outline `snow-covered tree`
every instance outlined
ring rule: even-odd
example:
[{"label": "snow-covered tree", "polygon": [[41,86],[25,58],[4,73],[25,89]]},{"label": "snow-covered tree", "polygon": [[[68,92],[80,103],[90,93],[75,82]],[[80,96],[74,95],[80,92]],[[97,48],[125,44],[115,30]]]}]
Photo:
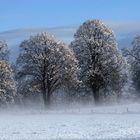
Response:
[{"label": "snow-covered tree", "polygon": [[0,40],[0,60],[3,60],[8,61],[9,59],[9,54],[8,47],[6,43],[6,42]]},{"label": "snow-covered tree", "polygon": [[[74,41],[71,42],[70,46],[74,51],[79,62],[79,66],[81,70],[80,74],[80,78],[86,86],[92,89],[93,95],[96,103],[98,103],[101,94],[105,95],[104,96],[108,93],[114,93],[118,95],[118,97],[121,93],[121,90],[124,85],[126,79],[126,75],[124,71],[123,70],[125,66],[125,62],[120,52],[117,47],[116,40],[114,34],[111,29],[107,27],[104,23],[98,20],[94,20],[90,21],[87,21],[82,24],[77,31],[74,36]],[[103,91],[102,93],[99,91]]]},{"label": "snow-covered tree", "polygon": [[7,42],[1,41],[0,42],[0,103],[1,107],[3,105],[7,105],[11,103],[14,103],[14,98],[16,94],[16,89],[15,82],[13,78],[13,75],[11,67],[9,63],[9,54],[8,47],[6,43]]},{"label": "snow-covered tree", "polygon": [[12,72],[10,66],[6,61],[1,61],[0,59],[0,105],[7,105],[13,103],[14,103],[14,96],[16,95],[15,84],[15,83],[12,76]]},{"label": "snow-covered tree", "polygon": [[131,74],[133,83],[132,83],[134,87],[135,87],[138,92],[140,91],[140,36],[139,36],[137,37],[136,37],[132,43],[133,47],[131,51],[128,51],[128,55],[132,56],[131,57]]},{"label": "snow-covered tree", "polygon": [[42,33],[32,37],[28,40],[23,41],[20,46],[20,54],[17,60],[17,72],[16,76],[18,80],[18,92],[24,95],[28,94],[29,93],[37,94],[42,93],[45,107],[49,105],[50,103],[50,98],[52,94],[54,91],[62,86],[71,88],[72,87],[77,84],[77,73],[78,69],[77,62],[73,53],[66,45],[60,42],[55,41],[54,37],[50,37],[47,33]]}]

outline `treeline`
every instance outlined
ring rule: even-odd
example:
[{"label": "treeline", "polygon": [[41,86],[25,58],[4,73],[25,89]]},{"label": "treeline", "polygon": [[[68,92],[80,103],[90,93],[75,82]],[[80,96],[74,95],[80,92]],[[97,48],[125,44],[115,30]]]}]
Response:
[{"label": "treeline", "polygon": [[20,51],[19,55],[16,61],[16,64],[11,66],[9,62],[9,53],[7,45],[4,41],[0,41],[0,106],[9,106],[12,104],[26,104],[26,100],[30,100],[32,102],[37,101],[38,103],[41,96],[45,107],[49,107],[51,103],[51,98],[54,93],[60,89],[64,91],[68,98],[69,102],[71,102],[75,99],[83,99],[87,101],[93,96],[95,104],[97,104],[112,97],[118,100],[122,97],[122,95],[124,88],[130,79],[132,80],[131,86],[135,88],[135,91],[140,91],[140,37],[136,38],[133,43],[133,50],[123,50],[123,54],[118,48],[115,36],[112,30],[101,21],[99,20],[91,20],[83,23],[78,29],[74,35],[74,40],[68,45],[56,40],[45,32],[29,38],[28,40],[25,40],[19,45]]}]

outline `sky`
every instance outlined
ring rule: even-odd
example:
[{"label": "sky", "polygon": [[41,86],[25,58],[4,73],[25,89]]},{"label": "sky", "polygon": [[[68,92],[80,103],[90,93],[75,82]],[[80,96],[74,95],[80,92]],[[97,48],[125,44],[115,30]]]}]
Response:
[{"label": "sky", "polygon": [[140,0],[0,0],[0,32],[16,29],[27,28],[49,28],[65,26],[76,26],[82,24],[85,20],[92,19],[100,19],[106,22],[119,23],[127,24],[128,23],[135,23],[140,22]]}]

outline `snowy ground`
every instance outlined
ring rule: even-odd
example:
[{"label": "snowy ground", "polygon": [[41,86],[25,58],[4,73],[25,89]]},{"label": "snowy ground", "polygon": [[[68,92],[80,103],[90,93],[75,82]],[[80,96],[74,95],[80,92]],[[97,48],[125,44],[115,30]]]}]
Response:
[{"label": "snowy ground", "polygon": [[41,111],[38,113],[35,111],[27,111],[20,113],[15,112],[6,114],[1,112],[0,119],[0,140],[38,140],[50,140],[54,139],[61,140],[79,140],[77,139],[84,140],[90,139],[101,140],[114,140],[118,139],[125,140],[140,140],[140,104],[130,104],[128,105],[122,105],[110,107],[99,107],[93,108],[89,107],[84,109],[78,108],[74,110],[73,109],[65,110],[55,110],[46,112]]}]

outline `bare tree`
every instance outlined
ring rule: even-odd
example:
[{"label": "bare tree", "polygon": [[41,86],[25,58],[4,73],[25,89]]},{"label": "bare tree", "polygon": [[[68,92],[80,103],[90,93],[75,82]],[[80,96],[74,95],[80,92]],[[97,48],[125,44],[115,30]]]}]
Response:
[{"label": "bare tree", "polygon": [[100,94],[99,91],[103,90],[104,95],[106,95],[107,91],[112,92],[113,92],[119,96],[121,92],[121,90],[124,85],[126,78],[125,72],[123,70],[125,66],[125,62],[121,54],[118,49],[116,44],[116,40],[114,34],[111,29],[107,27],[104,23],[98,20],[94,20],[90,21],[87,21],[82,24],[77,31],[74,36],[74,41],[71,42],[70,46],[74,51],[79,62],[79,67],[81,68],[80,77],[80,78],[86,86],[92,89],[93,95],[96,103],[98,103],[100,98]]},{"label": "bare tree", "polygon": [[136,93],[139,93],[140,89],[140,36],[139,36],[137,37],[136,37],[132,43],[133,47],[132,50],[127,50],[127,55],[130,56],[131,59],[130,64],[131,68],[130,66],[130,71],[132,79],[132,83],[133,87],[137,90],[135,91],[139,91]]},{"label": "bare tree", "polygon": [[8,47],[5,41],[1,41],[0,39],[0,60],[10,61],[9,60],[9,52]]},{"label": "bare tree", "polygon": [[20,46],[20,54],[17,60],[17,72],[16,76],[18,80],[18,91],[23,94],[26,94],[26,92],[33,93],[42,93],[45,107],[49,106],[50,104],[50,98],[52,94],[54,91],[62,86],[69,87],[76,85],[77,81],[77,73],[78,69],[77,62],[73,53],[65,44],[56,41],[46,33],[42,33],[32,37],[28,40],[23,41]]}]

